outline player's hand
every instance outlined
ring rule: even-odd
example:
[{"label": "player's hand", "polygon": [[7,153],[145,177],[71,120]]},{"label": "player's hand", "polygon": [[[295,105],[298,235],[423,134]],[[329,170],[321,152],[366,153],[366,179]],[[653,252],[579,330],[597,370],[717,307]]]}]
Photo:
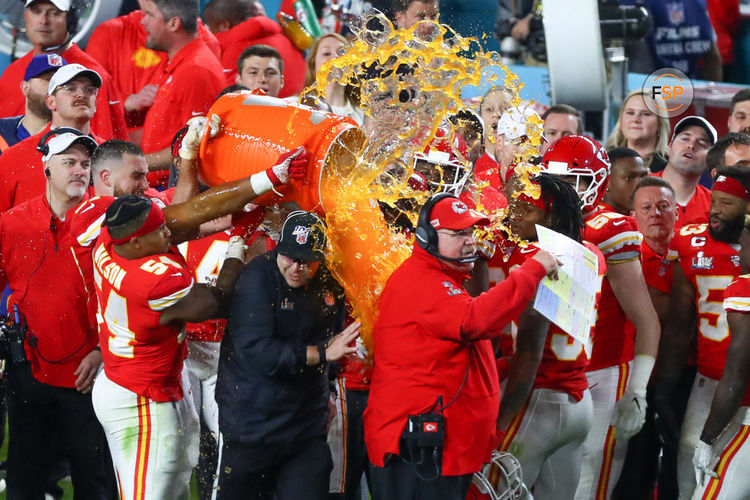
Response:
[{"label": "player's hand", "polygon": [[124,107],[126,112],[134,112],[149,108],[153,105],[159,86],[156,84],[147,84],[138,93],[130,95],[124,102]]},{"label": "player's hand", "polygon": [[184,159],[191,160],[197,158],[201,140],[207,128],[210,138],[215,137],[219,131],[221,123],[220,117],[216,114],[212,114],[210,120],[203,116],[194,117],[187,122],[188,130],[183,139],[181,145],[179,152],[179,156]]},{"label": "player's hand", "polygon": [[102,362],[102,355],[100,349],[95,349],[85,356],[73,374],[77,377],[75,384],[77,390],[83,394],[87,394],[91,392],[95,377]]},{"label": "player's hand", "polygon": [[348,326],[340,333],[334,336],[328,343],[325,350],[325,356],[327,361],[336,361],[346,355],[355,353],[357,351],[357,347],[351,342],[358,337],[361,325],[361,321],[355,321]]},{"label": "player's hand", "polygon": [[297,180],[301,180],[305,178],[307,172],[308,156],[305,147],[301,146],[293,150],[288,152],[280,156],[277,161],[277,164],[267,170],[266,172],[273,186],[277,187],[288,182],[290,178]]},{"label": "player's hand", "polygon": [[235,235],[230,237],[226,254],[225,259],[235,258],[244,262],[247,249],[248,248],[243,237],[238,235]]},{"label": "player's hand", "polygon": [[647,402],[644,394],[637,394],[628,389],[616,404],[614,410],[611,422],[616,428],[616,440],[629,440],[633,435],[637,434],[645,423]]},{"label": "player's hand", "polygon": [[696,479],[698,486],[703,487],[712,478],[718,478],[718,474],[714,470],[719,461],[720,455],[716,453],[712,445],[700,440],[694,450],[693,463],[695,470]]},{"label": "player's hand", "polygon": [[548,277],[553,280],[558,280],[558,268],[563,264],[552,254],[544,250],[539,250],[532,258],[542,264],[544,267]]}]

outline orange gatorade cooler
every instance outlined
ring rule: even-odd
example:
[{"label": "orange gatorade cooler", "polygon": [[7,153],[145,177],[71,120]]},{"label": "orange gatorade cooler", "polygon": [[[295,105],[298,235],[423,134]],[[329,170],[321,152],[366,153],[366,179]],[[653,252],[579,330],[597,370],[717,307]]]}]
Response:
[{"label": "orange gatorade cooler", "polygon": [[300,146],[305,146],[310,159],[306,180],[302,182],[294,181],[277,189],[281,195],[270,192],[253,201],[265,205],[295,200],[303,210],[324,212],[340,185],[340,180],[348,176],[356,162],[356,155],[364,143],[364,134],[350,118],[326,113],[303,105],[294,104],[272,97],[246,93],[232,93],[223,96],[214,103],[207,116],[220,115],[221,127],[216,137],[209,139],[205,133],[200,149],[199,173],[203,181],[210,186],[245,177],[274,166],[279,156]]}]

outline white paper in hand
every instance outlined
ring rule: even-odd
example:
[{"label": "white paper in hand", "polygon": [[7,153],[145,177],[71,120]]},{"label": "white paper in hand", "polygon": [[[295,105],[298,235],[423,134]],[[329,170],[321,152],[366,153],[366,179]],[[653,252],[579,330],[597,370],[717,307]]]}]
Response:
[{"label": "white paper in hand", "polygon": [[581,244],[561,234],[542,226],[536,225],[539,244],[541,248],[554,254],[563,264],[558,270],[559,278],[556,282],[545,277],[539,286],[534,305],[535,309],[571,336],[585,345],[590,343],[590,330],[596,319],[595,303],[597,294],[601,288],[601,279],[598,275],[598,260],[596,254]]}]

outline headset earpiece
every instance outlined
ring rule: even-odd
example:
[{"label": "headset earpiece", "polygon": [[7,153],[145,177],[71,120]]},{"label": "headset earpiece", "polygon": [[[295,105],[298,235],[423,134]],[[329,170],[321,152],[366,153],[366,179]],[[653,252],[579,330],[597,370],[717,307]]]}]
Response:
[{"label": "headset earpiece", "polygon": [[43,136],[42,136],[37,145],[37,151],[41,153],[45,157],[49,152],[49,147],[47,143],[51,137],[65,133],[72,133],[79,136],[85,135],[81,131],[70,127],[59,127],[48,132]]},{"label": "headset earpiece", "polygon": [[49,168],[46,168],[44,171],[45,175],[47,178],[51,177],[51,172]]},{"label": "headset earpiece", "polygon": [[438,238],[436,229],[430,223],[429,217],[434,205],[441,200],[447,198],[451,198],[458,199],[458,197],[451,193],[444,192],[433,195],[423,206],[420,211],[415,237],[418,245],[429,253],[435,255],[438,253]]}]

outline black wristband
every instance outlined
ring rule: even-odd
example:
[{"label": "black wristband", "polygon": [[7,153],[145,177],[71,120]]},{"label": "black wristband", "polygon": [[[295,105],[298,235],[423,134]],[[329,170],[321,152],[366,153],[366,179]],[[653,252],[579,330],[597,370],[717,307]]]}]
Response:
[{"label": "black wristband", "polygon": [[702,441],[710,446],[714,444],[713,443],[715,439],[711,439],[703,432],[701,432],[700,439]]},{"label": "black wristband", "polygon": [[319,362],[321,365],[326,363],[326,348],[325,343],[322,343],[317,345],[319,356]]}]

